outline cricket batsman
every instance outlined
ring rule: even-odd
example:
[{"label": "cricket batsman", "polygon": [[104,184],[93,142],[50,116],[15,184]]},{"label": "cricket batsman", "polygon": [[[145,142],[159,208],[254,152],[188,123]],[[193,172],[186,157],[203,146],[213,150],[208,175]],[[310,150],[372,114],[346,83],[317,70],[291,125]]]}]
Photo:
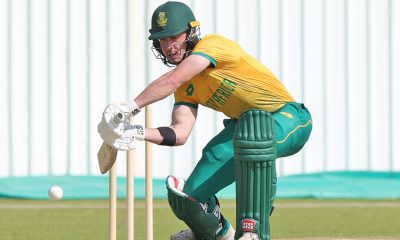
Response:
[{"label": "cricket batsman", "polygon": [[[312,128],[311,115],[303,103],[296,102],[285,87],[269,69],[245,51],[235,42],[219,35],[200,36],[200,24],[189,7],[181,2],[169,1],[156,8],[152,15],[149,40],[152,40],[152,49],[158,59],[172,69],[152,82],[135,98],[125,103],[107,105],[98,128],[100,134],[107,144],[119,150],[135,149],[135,140],[145,140],[159,145],[176,146],[185,144],[195,124],[199,104],[223,113],[228,117],[223,121],[224,129],[209,141],[203,149],[201,159],[186,180],[173,176],[168,176],[166,180],[169,204],[176,217],[185,222],[188,228],[171,236],[172,240],[191,239],[221,240],[234,239],[248,240],[253,239],[270,239],[270,229],[269,220],[273,210],[277,182],[276,167],[276,159],[294,154],[301,150],[309,138]],[[145,128],[139,125],[134,126],[116,121],[111,117],[121,112],[135,115],[143,108],[167,97],[174,93],[175,101],[170,125],[156,128]],[[234,181],[236,185],[236,221],[232,223],[224,216],[216,194]],[[183,156],[180,161],[187,160]]]}]

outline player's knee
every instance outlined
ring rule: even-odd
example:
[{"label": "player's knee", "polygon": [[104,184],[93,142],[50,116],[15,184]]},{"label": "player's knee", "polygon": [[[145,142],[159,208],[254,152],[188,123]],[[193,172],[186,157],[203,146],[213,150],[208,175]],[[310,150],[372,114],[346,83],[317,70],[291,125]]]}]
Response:
[{"label": "player's knee", "polygon": [[277,148],[275,138],[274,120],[269,112],[261,110],[249,110],[241,115],[235,129],[234,142],[235,159],[238,159],[252,161],[262,161],[275,160],[277,156]]}]

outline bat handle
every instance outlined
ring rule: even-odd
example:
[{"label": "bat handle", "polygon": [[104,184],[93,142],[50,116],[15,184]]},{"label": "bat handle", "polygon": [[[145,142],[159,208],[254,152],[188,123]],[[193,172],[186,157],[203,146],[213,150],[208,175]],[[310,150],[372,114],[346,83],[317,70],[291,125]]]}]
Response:
[{"label": "bat handle", "polygon": [[114,121],[115,123],[119,123],[123,121],[124,121],[125,116],[122,112],[118,112],[114,117]]}]

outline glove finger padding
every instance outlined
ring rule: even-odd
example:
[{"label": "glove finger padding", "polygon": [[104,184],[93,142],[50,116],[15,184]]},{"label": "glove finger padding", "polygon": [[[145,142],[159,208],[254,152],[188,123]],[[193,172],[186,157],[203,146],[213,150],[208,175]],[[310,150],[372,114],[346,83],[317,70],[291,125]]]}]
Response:
[{"label": "glove finger padding", "polygon": [[114,139],[114,141],[111,145],[115,148],[119,150],[125,150],[123,151],[132,150],[136,148],[136,143],[135,145],[136,140],[144,140],[145,133],[145,129],[143,125],[132,125],[128,124],[123,132],[122,136],[121,136],[116,139]]},{"label": "glove finger padding", "polygon": [[103,117],[102,121],[104,121],[113,132],[119,136],[121,136],[122,135],[124,130],[129,123],[129,119],[125,119],[127,118],[124,113],[124,111],[120,105],[114,104],[109,104],[105,109],[103,113]]},{"label": "glove finger padding", "polygon": [[124,109],[124,105],[116,104],[109,104],[105,109],[103,113],[102,120],[98,126],[98,131],[103,140],[109,145],[119,150],[126,150],[124,151],[135,149],[135,140],[144,140],[145,132],[145,128],[141,125],[130,125],[129,122],[131,114],[130,113],[126,113],[126,109]]},{"label": "glove finger padding", "polygon": [[143,141],[145,138],[145,127],[142,125],[131,125],[129,124],[125,129],[124,134],[131,135],[131,139],[132,138],[135,140]]},{"label": "glove finger padding", "polygon": [[126,134],[123,134],[123,135],[115,140],[112,144],[113,147],[119,150],[121,150],[125,151],[132,150],[136,148],[135,141],[134,137],[130,135]]},{"label": "glove finger padding", "polygon": [[104,119],[104,116],[102,120],[98,125],[98,132],[103,140],[109,145],[113,145],[112,144],[116,139],[120,137],[120,135],[116,133],[112,130]]}]

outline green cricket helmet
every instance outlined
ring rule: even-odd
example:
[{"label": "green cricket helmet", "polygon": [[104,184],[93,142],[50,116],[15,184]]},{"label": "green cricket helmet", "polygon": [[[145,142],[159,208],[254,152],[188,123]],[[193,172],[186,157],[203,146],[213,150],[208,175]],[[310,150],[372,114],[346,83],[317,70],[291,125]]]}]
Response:
[{"label": "green cricket helmet", "polygon": [[154,12],[152,16],[150,33],[149,40],[162,39],[162,38],[174,36],[189,30],[191,22],[196,22],[195,17],[192,11],[186,4],[179,2],[169,1],[159,6]]},{"label": "green cricket helmet", "polygon": [[153,13],[151,23],[150,35],[148,39],[153,41],[153,45],[152,49],[155,54],[157,58],[162,60],[164,64],[168,65],[168,62],[166,58],[163,54],[160,47],[159,39],[175,36],[184,32],[188,32],[188,36],[186,40],[188,43],[188,49],[186,49],[186,54],[190,53],[194,47],[196,43],[200,40],[200,34],[199,23],[196,19],[191,9],[185,4],[181,2],[168,1],[157,8]]}]

